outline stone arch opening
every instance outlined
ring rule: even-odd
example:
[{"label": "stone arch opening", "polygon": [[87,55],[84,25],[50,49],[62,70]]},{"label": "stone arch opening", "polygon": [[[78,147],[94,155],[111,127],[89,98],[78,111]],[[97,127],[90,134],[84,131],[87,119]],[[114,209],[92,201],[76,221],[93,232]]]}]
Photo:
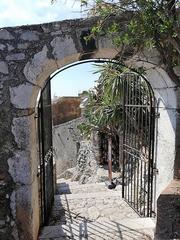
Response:
[{"label": "stone arch opening", "polygon": [[[174,105],[174,98],[170,99],[169,98],[169,91],[173,90],[167,89],[168,83],[170,82],[169,79],[165,80],[164,79],[163,73],[161,73],[162,70],[157,69],[159,70],[153,70],[155,76],[152,75],[152,72],[147,71],[147,77],[150,84],[155,93],[156,97],[156,117],[160,116],[161,109],[165,109],[167,105],[167,103],[170,104]],[[155,146],[156,144],[155,153],[155,157],[156,159],[160,159],[154,166],[154,172],[155,170],[156,181],[154,181],[154,186],[156,190],[156,194],[154,197],[154,204],[156,204],[156,201],[159,195],[162,190],[172,178],[173,174],[173,172],[172,171],[167,174],[162,167],[161,158],[165,158],[160,155],[158,155],[162,148],[158,146],[159,142],[161,139],[159,141],[158,133],[158,129],[156,126],[156,141]],[[164,115],[166,116],[162,116],[162,121],[166,121],[167,125],[168,125],[168,129],[172,130],[171,122],[168,121],[169,117],[169,115]],[[156,82],[154,82],[154,78],[157,78],[157,74],[158,75],[160,79],[159,78],[158,85],[161,80],[165,84],[163,85],[162,89],[156,86]],[[167,155],[166,154],[167,160],[166,159],[167,169],[171,166],[172,166],[172,162],[168,161],[171,155],[172,157],[173,152],[172,152]],[[76,62],[71,62],[72,65],[66,65],[59,70],[58,69],[55,73],[56,75],[60,70],[60,72],[67,68],[71,67],[75,65],[76,65]],[[109,60],[100,60],[96,59],[98,60],[89,60],[89,62],[92,61],[102,62],[111,61]],[[156,171],[160,171],[160,177],[159,179],[157,175],[156,177]],[[164,173],[165,175],[166,174],[166,177],[165,181],[161,182],[163,180],[160,178],[164,178]],[[166,102],[161,106],[160,107],[160,102]],[[83,60],[82,62],[78,63],[77,64],[83,64]],[[170,117],[172,118],[173,117],[170,113]],[[170,92],[172,98],[172,91],[171,93]],[[171,136],[172,138],[173,140],[173,136]],[[170,139],[169,137],[169,141],[171,141]],[[52,77],[53,79],[53,74]],[[161,97],[158,96],[160,95]]]}]

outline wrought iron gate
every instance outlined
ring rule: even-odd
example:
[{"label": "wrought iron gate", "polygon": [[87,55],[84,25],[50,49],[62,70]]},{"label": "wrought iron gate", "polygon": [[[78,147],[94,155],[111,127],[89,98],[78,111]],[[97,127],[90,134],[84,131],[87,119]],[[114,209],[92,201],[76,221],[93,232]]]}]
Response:
[{"label": "wrought iron gate", "polygon": [[43,225],[47,223],[48,222],[48,218],[54,198],[53,179],[53,170],[52,137],[52,125],[51,102],[51,88],[50,81],[48,81],[44,89],[42,90],[38,106],[38,120],[39,142],[39,160],[40,158],[39,166],[40,188],[41,211],[41,221]]},{"label": "wrought iron gate", "polygon": [[124,75],[123,82],[124,95],[123,112],[124,127],[123,142],[123,191],[122,193],[123,197],[130,205],[139,215],[144,217],[148,217],[152,216],[153,194],[153,167],[154,133],[155,114],[154,107],[154,97],[152,89],[148,82],[142,77],[137,74],[133,73],[129,73]]}]

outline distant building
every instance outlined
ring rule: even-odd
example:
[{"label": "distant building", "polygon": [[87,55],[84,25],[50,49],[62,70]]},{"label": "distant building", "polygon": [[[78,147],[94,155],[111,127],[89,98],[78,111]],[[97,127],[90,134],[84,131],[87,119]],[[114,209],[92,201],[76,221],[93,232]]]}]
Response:
[{"label": "distant building", "polygon": [[69,96],[67,97],[61,97],[54,100],[53,99],[52,106],[52,111],[53,121],[53,125],[58,125],[72,120],[80,117],[81,115],[81,110],[80,105],[81,101],[81,97],[75,97]]}]

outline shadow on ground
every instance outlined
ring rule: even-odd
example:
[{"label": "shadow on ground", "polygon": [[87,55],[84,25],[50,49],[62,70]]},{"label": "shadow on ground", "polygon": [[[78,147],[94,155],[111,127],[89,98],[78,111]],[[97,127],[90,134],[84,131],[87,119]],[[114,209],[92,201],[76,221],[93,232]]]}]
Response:
[{"label": "shadow on ground", "polygon": [[149,240],[153,239],[140,229],[137,223],[132,228],[127,224],[123,224],[117,220],[118,221],[110,220],[95,220],[84,217],[82,213],[78,213],[71,210],[68,201],[66,194],[70,194],[71,192],[68,184],[64,182],[61,183],[58,183],[58,189],[62,189],[64,195],[60,195],[58,199],[54,200],[56,201],[53,207],[52,212],[49,223],[49,227],[44,230],[41,235],[40,239],[49,240],[60,240],[71,239],[78,240],[78,239],[82,240],[86,239],[93,240]]}]

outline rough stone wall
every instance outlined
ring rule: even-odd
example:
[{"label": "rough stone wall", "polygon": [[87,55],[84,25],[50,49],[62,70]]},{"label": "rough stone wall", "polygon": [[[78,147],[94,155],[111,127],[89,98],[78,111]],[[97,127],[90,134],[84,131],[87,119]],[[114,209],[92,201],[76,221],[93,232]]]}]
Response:
[{"label": "rough stone wall", "polygon": [[180,239],[180,181],[174,180],[168,186],[162,193],[157,201],[158,209],[157,221],[155,239],[157,240],[176,239]]},{"label": "rough stone wall", "polygon": [[[114,58],[117,52],[113,47],[110,39],[104,36],[99,37],[96,41],[92,41],[91,44],[86,44],[83,37],[93,25],[96,19],[89,19],[87,20],[73,20],[37,25],[0,29],[0,137],[0,234],[0,239],[7,240],[16,239],[25,240],[36,240],[39,228],[38,181],[37,173],[38,167],[38,150],[36,134],[37,133],[35,107],[38,94],[51,74],[59,68],[76,61],[91,58]],[[161,189],[169,181],[173,178],[174,167],[174,156],[176,157],[175,166],[175,173],[178,178],[180,166],[180,135],[179,131],[180,121],[180,114],[179,110],[180,98],[180,91],[163,72],[153,66],[149,66],[153,69],[155,76],[157,70],[158,78],[152,78],[149,74],[148,79],[152,85],[154,90],[156,89],[165,107],[160,117],[164,116],[159,124],[163,124],[168,118],[168,124],[161,128],[158,134],[164,137],[159,138],[157,146],[161,146],[161,150],[157,155],[157,161],[163,155],[166,160],[161,159],[161,169],[159,172],[159,177],[162,181]],[[170,169],[169,175],[165,182],[163,180],[166,170]],[[164,150],[162,149],[172,149],[171,154],[167,157]],[[156,62],[157,56],[147,60],[150,62]],[[159,87],[159,75],[162,80],[160,83],[165,83]],[[124,19],[119,19],[118,22],[124,24]],[[169,132],[166,137],[166,131],[170,126]],[[164,160],[168,163],[163,168]],[[139,65],[144,65],[140,61]]]},{"label": "rough stone wall", "polygon": [[85,140],[80,142],[80,147],[77,158],[76,163],[76,168],[74,173],[72,179],[78,181],[82,184],[96,182],[97,180],[97,174],[96,174],[98,169],[97,154],[97,152],[93,143],[91,140]]},{"label": "rough stone wall", "polygon": [[62,173],[69,168],[75,167],[76,163],[77,156],[79,149],[81,138],[80,132],[77,127],[79,124],[83,122],[83,118],[78,118],[73,120],[53,127],[53,143],[54,155],[54,159],[56,163],[56,174],[58,179]]}]

